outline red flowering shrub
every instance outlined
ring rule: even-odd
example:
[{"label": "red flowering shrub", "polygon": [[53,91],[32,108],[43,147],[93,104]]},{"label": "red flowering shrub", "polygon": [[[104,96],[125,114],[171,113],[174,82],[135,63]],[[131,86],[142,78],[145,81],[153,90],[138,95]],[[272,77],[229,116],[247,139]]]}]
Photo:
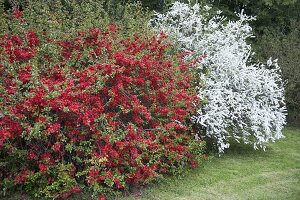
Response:
[{"label": "red flowering shrub", "polygon": [[[111,24],[106,31],[94,28],[85,32],[80,32],[77,37],[66,40],[53,39],[45,33],[40,35],[28,30],[24,35],[3,34],[0,39],[0,185],[3,191],[8,191],[21,185],[29,194],[54,198],[66,198],[72,194],[80,192],[83,187],[87,187],[96,195],[108,195],[138,183],[146,183],[160,174],[176,173],[186,166],[195,166],[204,146],[194,139],[189,123],[190,116],[195,110],[194,104],[197,99],[190,87],[192,78],[188,70],[189,63],[185,63],[180,56],[168,55],[169,46],[165,41],[165,34],[158,37],[148,37],[141,34],[123,39],[119,28]],[[21,13],[15,12],[18,18],[22,18]]]}]

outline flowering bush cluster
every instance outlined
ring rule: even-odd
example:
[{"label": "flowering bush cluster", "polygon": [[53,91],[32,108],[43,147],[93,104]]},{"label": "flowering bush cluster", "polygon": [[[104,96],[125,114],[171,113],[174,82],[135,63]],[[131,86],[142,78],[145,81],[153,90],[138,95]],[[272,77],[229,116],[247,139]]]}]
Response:
[{"label": "flowering bush cluster", "polygon": [[208,71],[204,87],[199,89],[199,97],[208,101],[204,108],[198,111],[198,115],[193,117],[193,121],[206,129],[206,136],[215,140],[218,147],[219,152],[223,152],[225,148],[229,148],[230,140],[234,139],[240,142],[253,144],[255,148],[264,148],[266,142],[281,138],[283,136],[281,131],[285,122],[285,108],[283,83],[280,73],[280,69],[275,61],[269,60],[266,65],[251,61],[251,47],[245,40],[251,36],[251,28],[248,23],[255,18],[240,13],[238,21],[228,21],[218,13],[217,15],[211,16],[209,12],[210,8],[206,6],[201,8],[199,4],[192,5],[176,2],[166,14],[156,14],[156,16],[151,22],[157,30],[162,31],[174,36],[182,49],[192,52],[187,58],[200,56],[205,57],[203,65],[199,65],[200,71]]},{"label": "flowering bush cluster", "polygon": [[[98,199],[104,199],[104,195],[127,188],[131,185],[149,181],[161,174],[179,173],[183,166],[196,166],[203,149],[203,143],[195,139],[188,122],[195,111],[198,99],[190,85],[193,78],[188,70],[190,64],[182,59],[182,55],[168,55],[170,49],[164,34],[152,37],[139,34],[124,38],[120,27],[111,23],[107,29],[94,28],[78,33],[76,37],[65,39],[55,38],[45,31],[39,34],[32,30],[25,30],[24,34],[3,33],[0,38],[0,185],[3,194],[19,186],[35,197],[65,198],[85,187],[89,188],[95,196],[100,195]],[[19,23],[27,23],[21,12],[16,10],[14,14]]]}]

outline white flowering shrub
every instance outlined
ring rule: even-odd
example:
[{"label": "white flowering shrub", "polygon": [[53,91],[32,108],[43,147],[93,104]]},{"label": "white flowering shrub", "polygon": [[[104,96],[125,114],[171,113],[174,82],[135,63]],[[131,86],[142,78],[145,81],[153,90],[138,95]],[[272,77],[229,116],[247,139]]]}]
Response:
[{"label": "white flowering shrub", "polygon": [[285,121],[286,112],[284,98],[284,89],[279,67],[276,60],[269,59],[266,64],[256,63],[251,60],[251,45],[247,44],[246,39],[252,36],[251,32],[252,30],[248,22],[255,19],[242,13],[238,15],[239,19],[236,21],[229,21],[222,17],[220,12],[214,16],[210,16],[208,7],[201,8],[198,4],[192,5],[176,2],[167,13],[163,14],[156,13],[155,17],[150,23],[156,30],[164,32],[174,37],[183,50],[191,52],[190,56],[196,57],[201,55],[205,55],[205,60],[197,66],[202,69],[206,68],[209,72],[205,78],[205,85],[199,89],[199,97],[206,97],[208,102],[203,109],[198,111],[198,114],[191,118],[193,122],[205,127],[206,135],[216,141],[217,146],[220,153],[224,152],[224,149],[229,148],[231,139],[248,144],[253,144],[255,149],[260,148],[265,149],[265,142],[273,141],[283,137],[282,131]]}]

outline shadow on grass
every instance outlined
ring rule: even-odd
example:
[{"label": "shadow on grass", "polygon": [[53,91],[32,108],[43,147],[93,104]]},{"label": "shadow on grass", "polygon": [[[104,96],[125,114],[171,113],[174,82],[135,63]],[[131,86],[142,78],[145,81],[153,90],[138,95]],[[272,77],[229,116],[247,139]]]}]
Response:
[{"label": "shadow on grass", "polygon": [[267,146],[264,152],[264,150],[260,148],[259,149],[255,149],[254,150],[253,145],[241,143],[236,142],[232,142],[229,149],[226,149],[224,154],[225,156],[230,155],[234,155],[238,156],[241,155],[245,157],[250,156],[265,156],[273,152],[272,147]]}]

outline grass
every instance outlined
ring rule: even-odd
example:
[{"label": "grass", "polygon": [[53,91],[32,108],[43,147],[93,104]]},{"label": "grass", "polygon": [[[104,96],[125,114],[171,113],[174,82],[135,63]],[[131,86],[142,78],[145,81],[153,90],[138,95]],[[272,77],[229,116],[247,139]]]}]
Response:
[{"label": "grass", "polygon": [[209,156],[204,165],[195,170],[189,171],[179,177],[171,177],[152,185],[126,197],[120,198],[126,200],[134,199],[149,200],[186,200],[215,200],[219,199],[230,200],[238,199],[269,200],[277,200],[281,199],[290,200],[300,200],[300,128],[295,128],[289,127],[284,130],[286,138],[278,141],[269,145],[266,151],[254,151],[252,147],[246,146],[236,145],[221,157],[217,157]]}]

